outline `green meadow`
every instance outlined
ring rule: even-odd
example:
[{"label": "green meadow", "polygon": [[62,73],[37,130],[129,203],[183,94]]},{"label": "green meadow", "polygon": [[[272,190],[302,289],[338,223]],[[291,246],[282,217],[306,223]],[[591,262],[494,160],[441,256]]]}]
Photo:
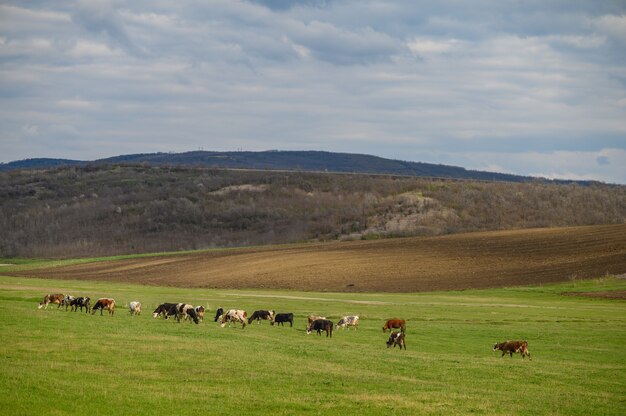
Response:
[{"label": "green meadow", "polygon": [[[254,290],[187,289],[92,282],[0,277],[0,413],[8,415],[272,415],[321,414],[354,415],[477,414],[624,415],[626,407],[626,301],[561,296],[564,291],[626,290],[626,280],[611,277],[553,285],[486,290],[400,294],[355,294]],[[212,319],[217,306],[247,310],[268,309],[296,314],[294,327],[272,327],[266,322],[241,328],[220,328]],[[44,294],[59,292],[76,296],[113,297],[118,302],[114,316],[60,310],[53,304],[46,310],[36,308]],[[210,306],[205,321],[197,325],[153,318],[150,313],[161,302],[184,302]],[[341,315],[358,314],[362,318],[359,330],[337,330],[331,338],[304,333],[307,314],[322,314],[336,322]],[[382,326],[385,319],[393,317],[407,318],[407,351],[386,348]],[[491,351],[493,343],[510,339],[527,339],[533,361]],[[131,317],[125,307],[132,299],[143,302],[143,315]]]}]

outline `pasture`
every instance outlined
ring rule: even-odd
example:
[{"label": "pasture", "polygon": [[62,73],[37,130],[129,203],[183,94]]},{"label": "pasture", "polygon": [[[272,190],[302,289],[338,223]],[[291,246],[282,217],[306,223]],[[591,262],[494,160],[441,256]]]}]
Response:
[{"label": "pasture", "polygon": [[[119,415],[190,414],[226,415],[262,414],[350,414],[369,415],[392,414],[520,414],[619,415],[626,409],[626,301],[561,295],[565,292],[625,291],[626,280],[610,277],[548,285],[492,289],[403,294],[393,293],[346,293],[158,287],[109,282],[0,277],[0,413],[14,415],[52,414]],[[220,328],[212,319],[216,307],[272,310],[295,313],[294,327],[272,327],[267,322],[234,328]],[[55,304],[39,311],[36,306],[44,294],[57,292],[94,298],[105,296],[117,299],[117,309],[113,317],[58,310]],[[206,320],[198,325],[153,319],[150,313],[161,301],[209,305]],[[306,315],[319,312],[335,322],[344,314],[360,314],[360,330],[336,330],[331,338],[304,333]],[[381,333],[385,318],[407,318],[406,351],[385,348],[388,334]],[[504,357],[490,349],[494,343],[508,339],[527,339],[533,360]],[[131,317],[125,307],[132,299],[143,302],[142,315]]]}]

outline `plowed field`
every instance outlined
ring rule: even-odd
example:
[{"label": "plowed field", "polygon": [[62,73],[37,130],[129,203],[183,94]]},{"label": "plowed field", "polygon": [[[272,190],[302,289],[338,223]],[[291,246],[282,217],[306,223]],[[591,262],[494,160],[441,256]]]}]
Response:
[{"label": "plowed field", "polygon": [[573,279],[593,278],[608,274],[626,273],[626,224],[615,225],[471,233],[429,238],[413,238],[297,245],[208,251],[123,260],[107,261],[2,274],[63,279],[107,280],[152,285],[185,287],[293,289],[319,291],[405,292],[497,287],[555,282]]}]

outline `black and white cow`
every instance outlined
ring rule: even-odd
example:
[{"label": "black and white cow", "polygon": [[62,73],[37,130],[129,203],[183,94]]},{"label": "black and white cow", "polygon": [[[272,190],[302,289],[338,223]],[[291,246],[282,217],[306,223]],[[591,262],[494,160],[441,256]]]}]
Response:
[{"label": "black and white cow", "polygon": [[173,303],[162,303],[154,310],[153,315],[154,318],[161,316],[165,319],[167,319],[171,316],[178,317],[178,310],[177,305],[179,304]]},{"label": "black and white cow", "polygon": [[222,307],[218,307],[216,311],[216,316],[215,314],[214,322],[218,322],[224,314],[224,311]]},{"label": "black and white cow", "polygon": [[77,311],[79,307],[82,313],[84,306],[86,310],[86,313],[89,313],[91,309],[90,301],[90,297],[77,297],[70,301],[70,306],[72,311]]}]

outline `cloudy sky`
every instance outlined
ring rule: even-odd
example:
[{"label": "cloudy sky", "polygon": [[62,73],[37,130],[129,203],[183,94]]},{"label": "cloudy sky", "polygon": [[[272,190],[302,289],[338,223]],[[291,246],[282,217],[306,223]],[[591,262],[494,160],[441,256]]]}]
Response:
[{"label": "cloudy sky", "polygon": [[435,1],[325,0],[226,1],[118,0],[52,1],[0,0],[0,162],[35,157],[92,159],[130,153],[206,150],[322,150],[370,154],[397,159],[457,165],[475,169],[557,178],[590,179],[626,184],[626,0]]}]

